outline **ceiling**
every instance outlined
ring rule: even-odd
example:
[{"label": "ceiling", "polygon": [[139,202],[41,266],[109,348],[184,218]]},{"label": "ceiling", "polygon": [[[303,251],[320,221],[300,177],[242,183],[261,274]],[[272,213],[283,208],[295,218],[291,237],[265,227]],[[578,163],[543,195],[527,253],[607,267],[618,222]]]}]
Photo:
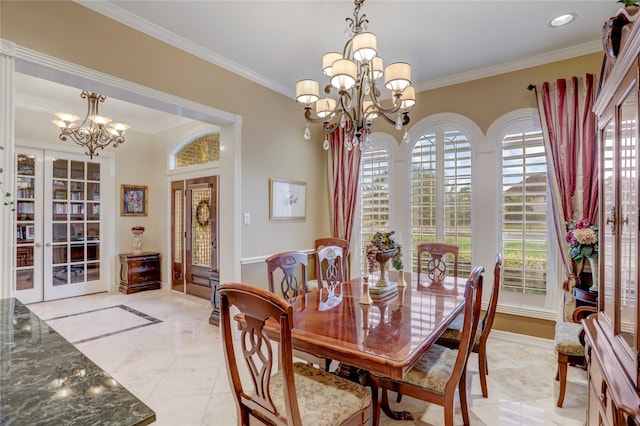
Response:
[{"label": "ceiling", "polygon": [[[369,20],[368,30],[377,34],[378,52],[386,64],[402,60],[411,64],[413,81],[418,91],[452,84],[595,52],[601,51],[602,24],[620,9],[621,4],[613,0],[570,0],[434,1],[368,0],[360,10]],[[326,83],[320,72],[321,56],[328,51],[342,51],[345,41],[345,17],[353,17],[353,2],[348,0],[299,1],[191,1],[149,0],[141,1],[113,0],[107,1],[75,0],[80,4],[234,72],[292,98],[297,80],[311,78]],[[551,19],[563,13],[576,13],[576,19],[566,27],[554,28],[549,25]],[[151,111],[140,112],[140,118],[132,111],[134,119],[128,121],[132,128],[144,129],[144,125],[135,121],[146,121]],[[85,107],[76,88],[71,91],[71,100],[81,116]],[[18,80],[17,97],[24,100],[37,95],[25,93],[27,84]],[[62,86],[47,99],[63,99]],[[47,93],[43,86],[39,93]]]}]

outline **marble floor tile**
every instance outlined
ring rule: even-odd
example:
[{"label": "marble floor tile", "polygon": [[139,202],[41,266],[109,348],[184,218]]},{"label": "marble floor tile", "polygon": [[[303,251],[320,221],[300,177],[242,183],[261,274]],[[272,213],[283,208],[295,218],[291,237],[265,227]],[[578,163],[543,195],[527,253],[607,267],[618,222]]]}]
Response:
[{"label": "marble floor tile", "polygon": [[[118,382],[145,402],[157,413],[157,425],[184,426],[236,426],[236,408],[229,384],[223,357],[222,341],[219,328],[208,323],[211,308],[210,301],[170,291],[154,290],[130,294],[99,294],[28,305],[31,309],[72,342],[98,336],[95,340],[87,340],[74,345],[114,377]],[[471,424],[481,426],[546,425],[576,426],[585,424],[587,385],[586,373],[578,368],[569,368],[567,390],[563,409],[555,407],[559,384],[555,381],[556,359],[552,342],[531,341],[508,333],[492,333],[489,342],[488,398],[482,398],[477,363],[477,354],[472,354],[469,362],[468,387]],[[381,415],[381,425],[443,425],[443,408],[405,396],[400,404],[395,402],[395,394],[391,393],[392,407],[412,412],[416,421],[395,421]],[[162,321],[144,326],[145,320],[125,310],[111,308],[120,304]],[[455,417],[456,425],[463,423],[458,406]],[[82,314],[101,309],[98,314]],[[144,325],[138,328],[130,329],[134,325]]]}]

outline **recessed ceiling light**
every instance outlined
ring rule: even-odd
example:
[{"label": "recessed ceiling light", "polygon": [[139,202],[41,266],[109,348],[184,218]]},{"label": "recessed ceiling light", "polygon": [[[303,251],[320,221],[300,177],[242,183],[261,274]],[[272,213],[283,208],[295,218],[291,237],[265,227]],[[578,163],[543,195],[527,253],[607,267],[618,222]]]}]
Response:
[{"label": "recessed ceiling light", "polygon": [[558,27],[566,25],[573,21],[576,17],[577,15],[574,13],[570,13],[568,14],[564,14],[559,16],[555,18],[550,22],[550,26],[554,27]]}]

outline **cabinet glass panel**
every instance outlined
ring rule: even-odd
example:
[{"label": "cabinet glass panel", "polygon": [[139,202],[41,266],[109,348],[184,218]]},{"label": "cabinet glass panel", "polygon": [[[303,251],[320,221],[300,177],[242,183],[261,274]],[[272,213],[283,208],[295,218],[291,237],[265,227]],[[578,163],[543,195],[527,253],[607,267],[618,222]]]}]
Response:
[{"label": "cabinet glass panel", "polygon": [[68,241],[68,223],[54,223],[52,226],[52,236],[54,242],[64,242]]},{"label": "cabinet glass panel", "polygon": [[636,304],[637,296],[635,292],[637,285],[638,267],[637,263],[638,225],[637,214],[638,210],[637,189],[637,151],[636,147],[637,123],[637,91],[632,90],[621,105],[620,111],[619,166],[619,181],[620,187],[617,192],[619,197],[620,251],[619,255],[620,291],[618,296],[619,318],[619,323],[616,328],[620,336],[630,348],[635,348],[635,341],[634,332],[636,328]]},{"label": "cabinet glass panel", "polygon": [[96,203],[87,203],[87,220],[99,220],[100,218],[100,204]]},{"label": "cabinet glass panel", "polygon": [[84,221],[85,219],[85,207],[84,203],[71,203],[70,206],[70,215],[69,219],[72,221]]},{"label": "cabinet glass panel", "polygon": [[96,243],[91,243],[87,244],[87,251],[86,260],[89,261],[94,261],[99,260],[100,256],[100,245]]},{"label": "cabinet glass panel", "polygon": [[19,270],[16,271],[16,290],[28,290],[34,288],[34,268]]},{"label": "cabinet glass panel", "polygon": [[54,266],[52,269],[53,285],[55,286],[69,284],[69,270],[67,266]]},{"label": "cabinet glass panel", "polygon": [[92,201],[100,201],[100,184],[98,183],[87,183],[87,200]]},{"label": "cabinet glass panel", "polygon": [[80,201],[85,199],[84,188],[84,182],[79,182],[71,181],[69,185],[70,189],[70,196],[71,200],[76,201]]},{"label": "cabinet glass panel", "polygon": [[53,161],[53,177],[56,178],[67,178],[68,176],[68,165],[69,161],[67,160],[55,159]]},{"label": "cabinet glass panel", "polygon": [[16,198],[23,199],[34,199],[35,197],[34,189],[35,183],[35,178],[30,177],[18,176],[16,179]]},{"label": "cabinet glass panel", "polygon": [[70,279],[71,283],[84,282],[85,280],[85,265],[83,264],[72,265],[70,272]]},{"label": "cabinet glass panel", "polygon": [[87,240],[92,241],[99,240],[100,238],[100,227],[99,223],[87,223],[86,228],[87,226]]},{"label": "cabinet glass panel", "polygon": [[84,169],[85,171],[85,163],[80,161],[71,161],[71,179],[77,179],[84,180],[85,178]]},{"label": "cabinet glass panel", "polygon": [[66,244],[64,245],[58,245],[53,247],[53,264],[55,265],[62,264],[66,264],[68,261],[68,253],[67,246]]},{"label": "cabinet glass panel", "polygon": [[16,171],[17,175],[30,176],[35,176],[35,155],[17,154],[17,169]]},{"label": "cabinet glass panel", "polygon": [[100,164],[98,163],[87,163],[87,178],[85,179],[92,181],[100,181]]},{"label": "cabinet glass panel", "polygon": [[606,215],[605,224],[599,231],[599,258],[602,268],[603,276],[599,288],[599,298],[603,299],[605,313],[608,321],[613,326],[615,306],[614,292],[616,275],[615,260],[615,242],[616,230],[615,221],[616,189],[614,153],[614,122],[611,118],[604,127],[601,134],[601,163],[603,179],[602,184],[602,214]]},{"label": "cabinet glass panel", "polygon": [[68,203],[64,202],[54,202],[53,205],[53,220],[56,221],[67,221],[68,219]]},{"label": "cabinet glass panel", "polygon": [[87,281],[95,281],[100,279],[100,263],[96,262],[92,263],[87,263],[87,270],[86,268],[87,276]]},{"label": "cabinet glass panel", "polygon": [[63,180],[55,179],[54,178],[52,186],[52,198],[55,200],[67,200],[68,198],[67,186],[67,182]]},{"label": "cabinet glass panel", "polygon": [[33,221],[35,212],[35,206],[34,201],[18,200],[16,204],[16,220],[21,221]]}]

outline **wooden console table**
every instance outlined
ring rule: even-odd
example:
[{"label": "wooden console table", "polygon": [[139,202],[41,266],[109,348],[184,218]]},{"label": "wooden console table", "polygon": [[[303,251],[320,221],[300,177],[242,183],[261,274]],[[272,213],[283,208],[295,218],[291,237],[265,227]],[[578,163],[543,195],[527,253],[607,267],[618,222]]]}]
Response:
[{"label": "wooden console table", "polygon": [[120,278],[119,291],[123,293],[128,294],[144,290],[157,289],[161,289],[160,278],[160,254],[155,252],[144,252],[139,254],[127,253],[119,255],[121,268],[120,269]]}]

